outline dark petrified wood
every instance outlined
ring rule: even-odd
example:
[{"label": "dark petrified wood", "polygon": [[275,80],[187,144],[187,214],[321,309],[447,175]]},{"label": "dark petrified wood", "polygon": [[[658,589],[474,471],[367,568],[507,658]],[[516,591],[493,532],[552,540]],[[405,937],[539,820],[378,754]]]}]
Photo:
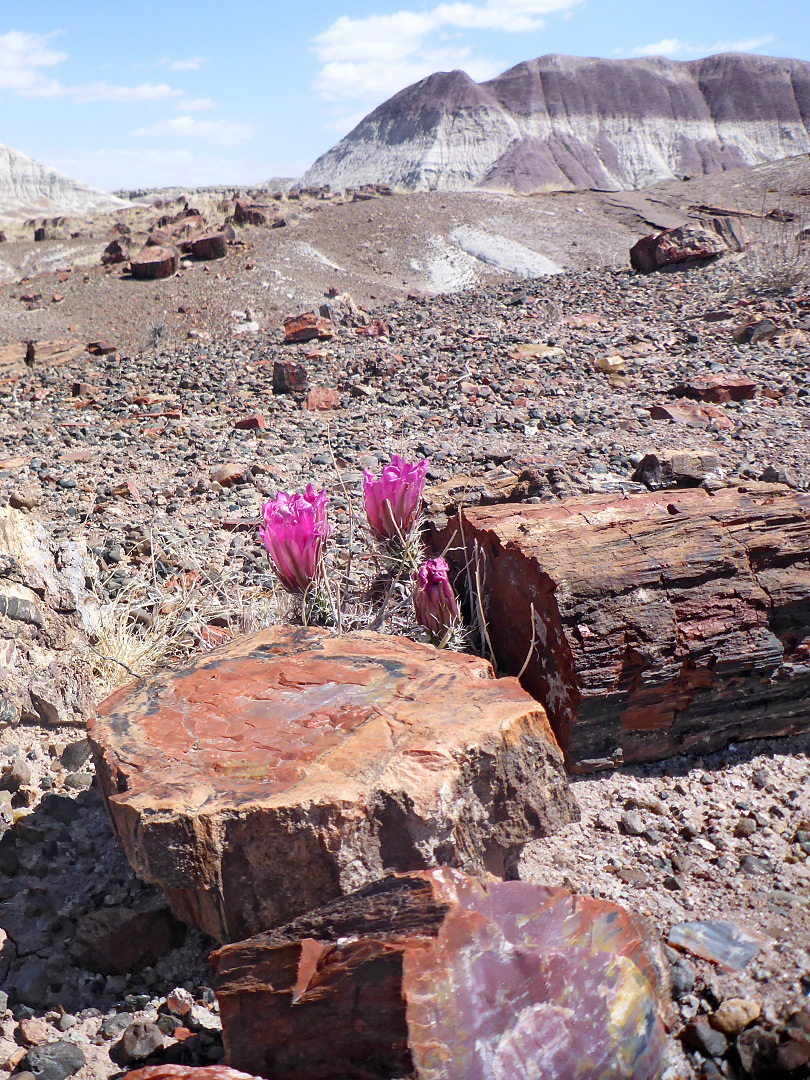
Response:
[{"label": "dark petrified wood", "polygon": [[480,883],[455,870],[442,869],[388,878],[279,929],[224,948],[213,954],[227,1060],[231,1065],[283,1080],[343,1080],[347,1077],[382,1078],[414,1076],[420,1080],[621,1080],[652,1080],[660,1074],[664,1034],[660,1017],[661,971],[650,932],[638,918],[613,903],[522,882]]},{"label": "dark petrified wood", "polygon": [[[518,674],[531,651],[521,681],[545,706],[570,767],[586,771],[623,755],[624,761],[642,761],[719,748],[732,740],[787,734],[810,729],[810,496],[778,485],[755,484],[709,493],[702,489],[627,496],[585,496],[546,506],[501,505],[464,510],[461,528],[453,521],[434,541],[439,550],[463,537],[468,557],[479,559],[491,638],[501,671]],[[457,567],[463,566],[462,551],[449,552]]]},{"label": "dark petrified wood", "polygon": [[549,833],[579,815],[565,779],[561,755],[541,706],[512,679],[495,680],[486,661],[368,632],[337,636],[323,630],[279,627],[223,645],[180,672],[158,674],[119,691],[104,702],[91,728],[99,782],[129,860],[140,877],[163,886],[178,917],[228,941],[274,926],[382,876],[387,869],[412,870],[448,863],[470,871],[504,873],[506,864],[528,839]]}]

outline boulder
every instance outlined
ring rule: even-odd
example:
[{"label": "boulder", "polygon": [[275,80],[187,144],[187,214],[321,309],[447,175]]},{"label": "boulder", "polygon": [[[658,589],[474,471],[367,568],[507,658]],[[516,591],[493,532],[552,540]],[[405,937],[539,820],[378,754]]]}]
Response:
[{"label": "boulder", "polygon": [[665,1034],[661,1015],[664,984],[653,932],[635,915],[610,902],[520,881],[480,883],[455,870],[441,869],[388,878],[281,928],[226,947],[212,954],[227,1060],[235,1067],[290,1080],[338,1080],[361,1075],[367,1080],[407,1076],[419,1080],[653,1080],[663,1074]]},{"label": "boulder", "polygon": [[194,236],[190,241],[191,252],[196,260],[211,260],[223,258],[227,255],[227,243],[225,234],[221,232],[210,232]]},{"label": "boulder", "polygon": [[144,249],[141,253],[130,260],[130,268],[133,277],[140,280],[155,280],[169,278],[176,273],[178,266],[178,254],[174,249],[160,246],[151,246]]},{"label": "boulder", "polygon": [[93,572],[85,545],[70,541],[55,549],[43,525],[31,513],[0,506],[0,722],[34,722],[47,725],[80,722],[92,711],[92,659],[85,645],[85,633],[93,623],[85,603],[85,577]]},{"label": "boulder", "polygon": [[90,727],[99,782],[125,851],[137,875],[164,888],[176,915],[221,940],[237,939],[281,923],[394,870],[415,870],[445,862],[473,873],[504,873],[527,840],[548,834],[579,816],[562,768],[562,758],[542,708],[512,679],[495,680],[487,661],[368,631],[338,636],[322,629],[279,626],[224,644],[180,671],[162,673],[126,687],[106,700]]},{"label": "boulder", "polygon": [[663,450],[646,454],[633,472],[633,480],[643,484],[651,490],[673,487],[696,487],[701,485],[709,476],[719,476],[720,464],[718,456],[714,451]]},{"label": "boulder", "polygon": [[699,262],[715,258],[728,250],[723,238],[714,231],[690,225],[685,225],[643,237],[630,250],[630,259],[632,267],[639,272],[648,273],[677,264]]},{"label": "boulder", "polygon": [[298,316],[289,318],[284,321],[285,343],[304,342],[315,339],[329,339],[335,336],[335,326],[331,319],[324,318],[312,312],[307,312]]},{"label": "boulder", "polygon": [[462,576],[464,552],[479,563],[489,634],[501,672],[522,673],[521,683],[543,703],[572,770],[585,771],[615,763],[656,760],[681,753],[703,753],[743,739],[810,731],[810,494],[793,492],[787,487],[752,482],[741,488],[678,490],[622,496],[581,496],[554,505],[469,507],[461,515],[432,538],[434,548],[447,553]]}]

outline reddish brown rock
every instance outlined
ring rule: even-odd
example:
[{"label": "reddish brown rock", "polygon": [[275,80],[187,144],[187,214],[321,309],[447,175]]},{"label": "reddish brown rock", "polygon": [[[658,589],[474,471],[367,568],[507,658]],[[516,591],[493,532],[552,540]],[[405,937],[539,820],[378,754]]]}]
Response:
[{"label": "reddish brown rock", "polygon": [[126,1073],[125,1080],[262,1080],[262,1078],[253,1076],[222,1065],[196,1067],[172,1064],[150,1066]]},{"label": "reddish brown rock", "polygon": [[291,393],[302,393],[306,391],[308,386],[308,373],[305,365],[289,360],[276,360],[273,366],[273,390],[274,394]]},{"label": "reddish brown rock", "polygon": [[120,236],[112,240],[103,251],[101,258],[102,265],[114,265],[126,261],[129,257],[132,246],[132,242],[128,237]]},{"label": "reddish brown rock", "polygon": [[646,274],[674,264],[697,262],[715,258],[728,250],[724,241],[716,232],[690,225],[684,225],[677,228],[671,229],[641,238],[630,250],[630,259],[633,269]]},{"label": "reddish brown rock", "polygon": [[[648,761],[683,752],[702,753],[734,741],[810,730],[810,670],[800,654],[801,643],[810,636],[810,494],[796,494],[786,487],[752,483],[744,488],[719,490],[713,495],[700,488],[621,497],[585,496],[551,506],[493,506],[462,511],[463,533],[470,558],[479,550],[489,632],[501,671],[517,674],[530,656],[521,681],[544,704],[571,768],[588,771],[623,755],[625,761]],[[434,539],[438,551],[447,547],[458,525],[452,523]]]},{"label": "reddish brown rock", "polygon": [[226,947],[213,954],[227,1060],[236,1067],[287,1080],[343,1080],[347,1077],[461,1080],[652,1080],[661,1075],[665,1030],[659,1014],[662,988],[652,932],[638,917],[609,902],[519,881],[482,884],[459,872],[442,869],[389,878],[278,929]]},{"label": "reddish brown rock", "polygon": [[235,422],[234,427],[240,430],[262,430],[266,428],[266,419],[260,414],[252,414]]},{"label": "reddish brown rock", "polygon": [[326,411],[340,407],[341,403],[341,393],[337,388],[323,387],[313,387],[308,394],[305,403],[305,408],[310,411]]},{"label": "reddish brown rock", "polygon": [[321,317],[314,312],[309,312],[284,320],[285,339],[286,343],[303,342],[315,339],[329,339],[335,336],[335,327],[333,322],[329,319]]},{"label": "reddish brown rock", "polygon": [[718,374],[686,384],[682,384],[674,391],[680,395],[701,400],[705,402],[724,403],[731,401],[738,402],[754,398],[757,391],[757,385],[753,380],[743,377],[736,377],[730,374]]},{"label": "reddish brown rock", "polygon": [[237,199],[234,205],[234,220],[237,224],[262,226],[267,224],[270,217],[274,216],[277,212],[275,207],[252,203]]},{"label": "reddish brown rock", "polygon": [[227,243],[225,234],[221,232],[210,232],[194,236],[190,241],[191,252],[196,260],[211,260],[223,258],[227,255]]},{"label": "reddish brown rock", "polygon": [[229,463],[225,464],[212,466],[210,472],[210,479],[215,482],[226,488],[239,484],[247,482],[250,478],[250,471],[247,465],[239,463]]},{"label": "reddish brown rock", "polygon": [[562,768],[562,758],[542,709],[513,679],[495,680],[486,661],[367,631],[339,636],[324,630],[277,627],[223,645],[184,670],[144,679],[107,699],[91,728],[99,781],[126,853],[138,875],[165,889],[176,915],[222,940],[239,938],[280,923],[384,875],[386,869],[411,870],[448,862],[474,873],[499,872],[530,838],[545,835],[578,816]]},{"label": "reddish brown rock", "polygon": [[735,426],[734,421],[722,410],[710,404],[703,404],[699,405],[687,399],[680,399],[672,403],[652,405],[649,410],[652,419],[668,419],[676,423],[684,424],[688,426],[705,428],[712,424],[721,430],[734,430]]},{"label": "reddish brown rock", "polygon": [[131,272],[133,277],[140,280],[155,280],[169,278],[176,273],[178,266],[178,254],[173,248],[155,246],[146,248],[138,255],[133,257],[130,261]]},{"label": "reddish brown rock", "polygon": [[119,906],[101,908],[83,916],[78,920],[71,950],[81,965],[89,970],[106,974],[125,974],[154,964],[157,960],[182,942],[186,928],[175,919],[165,902],[159,901],[137,909]]},{"label": "reddish brown rock", "polygon": [[117,346],[112,342],[105,340],[91,342],[87,346],[87,352],[95,356],[104,356],[114,354],[117,350]]}]

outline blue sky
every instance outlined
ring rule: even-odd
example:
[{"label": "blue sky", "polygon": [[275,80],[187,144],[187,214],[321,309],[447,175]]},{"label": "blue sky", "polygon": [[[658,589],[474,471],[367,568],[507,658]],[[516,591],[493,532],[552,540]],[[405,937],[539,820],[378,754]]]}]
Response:
[{"label": "blue sky", "polygon": [[808,0],[607,0],[327,0],[300,3],[205,0],[144,0],[124,4],[110,0],[30,0],[25,4],[0,3],[0,142],[102,188],[224,183],[247,184],[278,175],[298,175],[367,112],[405,85],[434,71],[462,68],[480,81],[524,60],[548,53],[617,57],[658,54],[682,61],[721,51],[750,51],[810,60],[810,20],[800,14]]}]

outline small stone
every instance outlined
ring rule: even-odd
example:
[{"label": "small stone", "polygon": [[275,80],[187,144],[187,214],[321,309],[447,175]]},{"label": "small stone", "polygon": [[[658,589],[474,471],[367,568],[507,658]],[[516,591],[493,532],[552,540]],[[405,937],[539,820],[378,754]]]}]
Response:
[{"label": "small stone", "polygon": [[305,404],[305,408],[309,411],[326,411],[340,407],[341,401],[341,393],[337,388],[321,387],[313,387],[308,393]]},{"label": "small stone", "polygon": [[745,838],[750,836],[757,831],[757,823],[754,817],[743,816],[739,819],[736,824],[733,831],[734,836],[738,838]]},{"label": "small stone", "polygon": [[260,414],[253,414],[236,421],[234,427],[239,430],[264,430],[266,427],[266,419]]},{"label": "small stone", "polygon": [[154,1022],[132,1023],[124,1032],[120,1041],[115,1048],[116,1056],[126,1064],[145,1060],[164,1046],[164,1035]]},{"label": "small stone", "polygon": [[64,784],[67,789],[77,791],[87,790],[92,786],[94,778],[93,774],[88,772],[74,772],[68,774],[65,778]]},{"label": "small stone", "polygon": [[632,810],[622,812],[620,820],[621,829],[626,835],[633,836],[641,836],[645,833],[646,827],[637,811]]},{"label": "small stone", "polygon": [[728,1050],[728,1040],[722,1032],[712,1027],[707,1017],[701,1017],[686,1026],[681,1036],[684,1047],[689,1050],[696,1050],[710,1057],[721,1057]]},{"label": "small stone", "polygon": [[671,978],[673,995],[676,999],[690,993],[694,987],[696,980],[696,972],[693,966],[684,958],[680,958],[671,965]]},{"label": "small stone", "polygon": [[71,1029],[79,1022],[77,1017],[75,1015],[68,1013],[63,1013],[56,1023],[57,1028],[63,1032]]},{"label": "small stone", "polygon": [[81,739],[67,745],[59,756],[59,760],[63,767],[70,772],[76,772],[91,756],[91,746],[89,740],[85,739]]},{"label": "small stone", "polygon": [[18,1043],[26,1048],[42,1045],[50,1041],[51,1035],[50,1025],[44,1020],[38,1017],[20,1019],[15,1032],[15,1038]]},{"label": "small stone", "polygon": [[103,1021],[100,1028],[101,1035],[105,1038],[113,1038],[119,1035],[125,1030],[134,1022],[134,1018],[130,1013],[122,1012],[106,1018]]},{"label": "small stone", "polygon": [[761,1004],[755,1000],[739,998],[729,998],[722,1003],[709,1019],[712,1026],[730,1038],[734,1038],[753,1022],[758,1019],[761,1013]]},{"label": "small stone", "polygon": [[305,365],[291,360],[276,360],[273,366],[273,394],[296,393],[304,393],[308,387],[308,374]]},{"label": "small stone", "polygon": [[229,488],[235,485],[246,483],[250,478],[250,471],[248,466],[240,463],[230,463],[221,465],[215,465],[211,467],[210,474],[211,481],[219,484],[225,488]]},{"label": "small stone", "polygon": [[39,496],[37,492],[33,487],[16,489],[9,494],[9,504],[12,508],[17,509],[32,510],[39,503]]},{"label": "small stone", "polygon": [[31,769],[27,762],[21,757],[17,757],[4,767],[0,777],[0,790],[15,792],[31,783]]},{"label": "small stone", "polygon": [[746,874],[756,875],[768,873],[770,870],[769,864],[764,860],[752,855],[746,855],[740,861],[740,870]]},{"label": "small stone", "polygon": [[38,1080],[65,1080],[84,1066],[86,1062],[85,1056],[79,1046],[69,1041],[58,1041],[42,1046],[37,1046],[28,1051],[22,1063]]}]

